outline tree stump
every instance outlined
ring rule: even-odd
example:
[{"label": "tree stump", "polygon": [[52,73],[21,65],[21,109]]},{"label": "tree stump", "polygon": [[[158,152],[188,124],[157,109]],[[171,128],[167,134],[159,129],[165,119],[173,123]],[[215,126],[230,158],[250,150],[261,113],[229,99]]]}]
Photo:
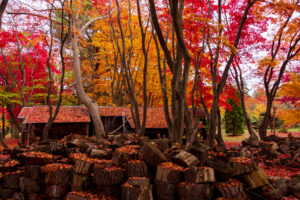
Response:
[{"label": "tree stump", "polygon": [[269,183],[264,172],[264,170],[259,169],[254,171],[253,171],[248,174],[245,174],[241,176],[244,181],[249,187],[253,189],[254,188],[260,187],[265,185]]},{"label": "tree stump", "polygon": [[243,188],[242,183],[237,180],[231,179],[230,180],[226,182],[216,183],[215,185],[219,192],[221,193],[222,197],[227,198],[237,199],[242,200],[246,200],[246,196],[244,191]]},{"label": "tree stump", "polygon": [[210,200],[212,196],[213,189],[213,185],[207,184],[196,184],[192,183],[182,182],[181,183],[177,185],[177,190],[178,200],[194,200],[198,199],[205,200]]},{"label": "tree stump", "polygon": [[126,183],[122,185],[122,200],[153,200],[152,189],[152,185],[149,185],[141,187],[136,187],[132,185],[130,185],[127,181]]},{"label": "tree stump", "polygon": [[3,186],[7,188],[15,189],[20,188],[20,183],[19,185],[20,177],[23,176],[24,172],[23,170],[18,170],[13,172],[8,172],[3,175],[3,182],[4,182]]},{"label": "tree stump", "polygon": [[210,167],[203,166],[201,167],[197,167],[193,166],[193,167],[186,168],[184,171],[184,178],[186,182],[193,183],[200,183],[215,182],[215,178],[214,169]]},{"label": "tree stump", "polygon": [[158,165],[155,179],[164,182],[175,184],[179,183],[181,177],[182,171],[183,173],[184,168],[171,162],[165,162]]},{"label": "tree stump", "polygon": [[94,164],[92,159],[86,158],[82,158],[84,159],[79,159],[75,161],[74,169],[75,173],[76,173],[84,175],[88,175],[90,174],[93,167],[93,163]]},{"label": "tree stump", "polygon": [[77,192],[73,191],[71,192],[70,192],[67,194],[65,199],[68,200],[99,200],[99,198],[97,194],[94,194],[86,192]]},{"label": "tree stump", "polygon": [[182,150],[182,151],[179,152],[172,160],[173,162],[186,168],[187,167],[192,166],[196,166],[200,164],[200,162],[197,157],[196,157],[192,154],[188,152]]},{"label": "tree stump", "polygon": [[148,177],[149,175],[149,170],[145,162],[140,160],[130,160],[127,165],[126,168],[126,173],[128,177]]},{"label": "tree stump", "polygon": [[143,187],[141,186],[146,186],[150,185],[150,179],[146,177],[130,177],[128,180],[128,184],[134,186]]},{"label": "tree stump", "polygon": [[88,189],[89,189],[89,188],[92,184],[92,182],[91,177],[87,176],[85,176],[78,174],[74,173],[73,175],[71,187],[72,189],[72,191],[84,191]]},{"label": "tree stump", "polygon": [[98,168],[94,168],[94,180],[95,184],[100,185],[118,185],[123,183],[124,181],[124,174],[123,169],[122,169],[119,167],[110,167],[108,168],[103,168],[105,169]]},{"label": "tree stump", "polygon": [[243,174],[248,173],[257,169],[257,165],[252,159],[244,157],[231,157],[230,159],[230,163],[233,170],[232,175],[233,176],[235,176]]},{"label": "tree stump", "polygon": [[140,153],[142,157],[145,161],[145,162],[150,164],[152,166],[156,166],[161,163],[167,161],[167,159],[165,155],[157,148],[153,145],[149,143],[145,143],[141,150],[140,149]]},{"label": "tree stump", "polygon": [[55,198],[59,198],[65,196],[68,191],[69,187],[68,188],[68,184],[62,184],[58,185],[47,185],[46,188],[46,194],[48,197]]},{"label": "tree stump", "polygon": [[[134,145],[128,145],[116,149],[113,154],[112,160],[115,165],[121,165],[123,163],[127,162],[132,159],[136,159],[138,158],[138,154],[139,152],[137,148],[136,149]],[[137,145],[136,147],[138,147]]]}]

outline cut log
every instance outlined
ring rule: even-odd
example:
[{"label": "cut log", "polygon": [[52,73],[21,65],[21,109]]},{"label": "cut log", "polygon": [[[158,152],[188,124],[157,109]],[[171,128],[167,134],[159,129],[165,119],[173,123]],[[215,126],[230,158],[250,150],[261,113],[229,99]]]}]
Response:
[{"label": "cut log", "polygon": [[186,182],[193,183],[200,183],[215,182],[215,178],[214,169],[210,167],[203,166],[201,167],[197,167],[193,166],[193,167],[186,168],[184,171],[184,178]]},{"label": "cut log", "polygon": [[139,153],[138,149],[133,146],[135,145],[128,145],[116,149],[113,154],[112,160],[115,165],[122,165],[120,164],[125,163],[132,159],[137,159],[138,157],[138,153]]},{"label": "cut log", "polygon": [[122,185],[122,200],[153,200],[152,189],[152,185],[149,185],[141,187],[135,187],[131,185],[126,182],[126,183]]},{"label": "cut log", "polygon": [[86,192],[77,192],[73,191],[71,192],[70,192],[67,194],[65,199],[68,200],[99,200],[99,198],[97,194],[94,194]]},{"label": "cut log", "polygon": [[67,194],[68,190],[69,189],[68,184],[61,184],[59,185],[47,185],[46,190],[46,195],[49,197],[59,198],[65,196]]},{"label": "cut log", "polygon": [[25,152],[18,155],[18,158],[27,165],[44,165],[55,162],[54,161],[54,156],[52,154],[48,154],[43,152],[35,152],[31,151],[33,152]]},{"label": "cut log", "polygon": [[93,160],[86,158],[84,159],[79,159],[75,161],[74,169],[75,173],[81,174],[84,175],[88,175],[90,174],[93,167]]},{"label": "cut log", "polygon": [[62,169],[64,170],[51,171],[46,174],[45,183],[53,185],[64,184],[64,183],[68,183],[72,176],[73,170],[74,169]]},{"label": "cut log", "polygon": [[216,183],[215,185],[219,192],[221,193],[222,197],[227,198],[243,200],[246,200],[246,196],[244,191],[243,188],[242,183],[237,180],[231,179],[230,180],[226,182]]},{"label": "cut log", "polygon": [[100,185],[115,185],[122,184],[124,181],[124,174],[123,169],[122,169],[118,167],[112,167],[103,169],[99,168],[94,168],[94,180],[95,184]]},{"label": "cut log", "polygon": [[78,174],[74,173],[73,176],[72,183],[71,187],[73,191],[84,191],[88,189],[89,189],[92,184],[92,181],[90,176],[85,176]]},{"label": "cut log", "polygon": [[28,194],[37,193],[39,193],[40,192],[42,187],[41,183],[33,180],[27,177],[21,177],[20,180],[21,191],[22,191]]},{"label": "cut log", "polygon": [[152,166],[156,166],[161,163],[167,161],[167,159],[165,155],[156,147],[153,145],[149,143],[145,143],[140,152],[140,153],[142,157],[145,161],[145,162],[150,164]]},{"label": "cut log", "polygon": [[186,168],[187,167],[192,166],[196,166],[200,164],[200,162],[197,157],[196,157],[192,154],[188,152],[184,151],[180,151],[172,160],[173,162]]},{"label": "cut log", "polygon": [[159,180],[155,180],[154,189],[156,195],[156,199],[168,200],[172,200],[175,199],[176,195],[176,184],[173,184],[165,182]]},{"label": "cut log", "polygon": [[130,177],[128,180],[128,184],[132,186],[138,186],[138,187],[140,186],[144,187],[142,186],[146,186],[150,185],[150,179],[146,177]]},{"label": "cut log", "polygon": [[99,159],[94,159],[94,166],[93,170],[95,173],[95,168],[101,169],[108,168],[113,166],[113,162],[111,160]]},{"label": "cut log", "polygon": [[41,168],[40,170],[41,166],[39,165],[27,165],[26,168],[25,172],[25,176],[29,177],[33,180],[39,181],[43,178],[41,172]]},{"label": "cut log", "polygon": [[258,147],[259,145],[259,141],[257,137],[253,135],[250,136],[242,141],[242,145],[245,146],[249,146]]},{"label": "cut log", "polygon": [[178,200],[194,200],[198,199],[205,200],[210,200],[212,196],[213,192],[213,185],[209,184],[196,184],[184,182],[181,182],[181,183],[177,185],[177,188]]},{"label": "cut log", "polygon": [[169,147],[169,143],[170,143],[169,139],[165,138],[158,138],[160,139],[156,139],[155,142],[156,145],[160,151],[165,152]]},{"label": "cut log", "polygon": [[183,173],[184,168],[171,162],[164,162],[166,163],[161,163],[157,168],[156,176],[155,179],[164,182],[175,184],[179,183],[181,177],[182,171]]},{"label": "cut log", "polygon": [[252,172],[248,174],[242,175],[242,178],[247,185],[251,188],[255,188],[263,186],[269,183],[264,172],[265,171],[260,169],[258,170],[252,171]]},{"label": "cut log", "polygon": [[275,153],[279,148],[277,144],[278,143],[266,141],[261,141],[260,144],[262,148],[263,151],[267,151],[271,153]]},{"label": "cut log", "polygon": [[14,189],[20,188],[20,183],[19,185],[20,177],[23,176],[24,172],[25,171],[17,170],[19,171],[12,172],[8,172],[3,175],[3,179],[4,183],[3,186],[7,188]]},{"label": "cut log", "polygon": [[208,158],[207,162],[208,166],[212,167],[215,171],[215,176],[217,181],[226,181],[230,178],[233,171],[232,166],[231,168],[230,163],[217,158],[214,156],[209,155]]},{"label": "cut log", "polygon": [[140,160],[130,160],[127,165],[126,168],[126,172],[128,177],[148,177],[149,175],[149,170],[145,162]]},{"label": "cut log", "polygon": [[108,153],[106,151],[98,149],[92,149],[90,152],[89,156],[93,158],[97,158],[102,159],[106,157],[107,157]]},{"label": "cut log", "polygon": [[231,157],[230,160],[230,164],[233,170],[232,175],[233,176],[241,175],[247,173],[251,172],[252,171],[257,170],[257,165],[251,158],[241,157]]}]

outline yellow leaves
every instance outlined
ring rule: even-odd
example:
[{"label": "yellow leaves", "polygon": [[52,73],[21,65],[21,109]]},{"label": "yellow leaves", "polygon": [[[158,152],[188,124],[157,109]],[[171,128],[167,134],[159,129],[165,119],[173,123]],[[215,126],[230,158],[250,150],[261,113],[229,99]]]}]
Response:
[{"label": "yellow leaves", "polygon": [[257,63],[259,64],[259,68],[262,68],[266,66],[271,66],[272,68],[276,67],[279,63],[280,62],[276,59],[272,60],[270,57],[266,57],[262,59]]}]

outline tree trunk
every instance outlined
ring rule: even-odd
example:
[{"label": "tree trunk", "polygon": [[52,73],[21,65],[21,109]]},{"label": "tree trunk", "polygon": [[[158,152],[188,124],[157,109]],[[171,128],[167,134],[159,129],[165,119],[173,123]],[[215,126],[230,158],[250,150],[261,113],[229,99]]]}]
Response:
[{"label": "tree trunk", "polygon": [[5,140],[5,117],[4,108],[4,104],[2,107],[2,134],[0,136],[0,141],[4,148],[8,148],[8,146],[6,144],[4,138]]},{"label": "tree trunk", "polygon": [[97,138],[101,138],[101,137],[105,136],[105,132],[101,119],[99,111],[99,108],[96,102],[86,95],[86,94],[83,88],[82,81],[80,66],[79,52],[78,41],[78,37],[75,32],[74,35],[72,39],[73,62],[74,71],[75,85],[77,94],[81,102],[87,107],[92,118],[93,123],[95,131],[95,134]]},{"label": "tree trunk", "polygon": [[267,100],[267,108],[263,119],[259,127],[259,135],[261,140],[265,140],[264,139],[267,135],[267,129],[270,118],[271,113],[272,99],[271,101],[269,97]]},{"label": "tree trunk", "polygon": [[219,147],[223,146],[224,148],[225,144],[222,136],[221,121],[221,117],[220,110],[219,108],[217,112],[218,116],[218,133],[216,138],[218,143],[218,146],[221,146]]}]

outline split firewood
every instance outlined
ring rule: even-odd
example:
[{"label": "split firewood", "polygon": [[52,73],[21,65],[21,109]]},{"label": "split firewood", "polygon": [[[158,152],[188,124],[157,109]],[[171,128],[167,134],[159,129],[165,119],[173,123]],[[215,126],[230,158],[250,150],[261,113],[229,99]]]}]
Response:
[{"label": "split firewood", "polygon": [[269,183],[264,172],[264,170],[259,169],[254,171],[253,171],[248,174],[246,174],[242,175],[242,178],[249,187],[253,189],[254,188],[260,187],[265,185]]},{"label": "split firewood", "polygon": [[182,182],[177,185],[177,189],[178,199],[181,200],[193,200],[197,199],[206,200],[210,200],[212,196],[213,192],[213,185],[209,184],[197,184],[185,182]]},{"label": "split firewood", "polygon": [[241,157],[231,157],[229,161],[230,161],[231,166],[233,169],[232,176],[235,176],[243,174],[248,173],[257,169],[258,166],[257,165],[251,158]]},{"label": "split firewood", "polygon": [[158,180],[169,183],[175,184],[179,183],[181,177],[182,171],[183,173],[184,168],[171,162],[165,162],[158,165],[155,179]]},{"label": "split firewood", "polygon": [[215,178],[214,169],[210,167],[205,166],[199,167],[191,166],[193,167],[186,168],[184,171],[184,178],[186,182],[193,183],[200,183],[215,182]]},{"label": "split firewood", "polygon": [[171,200],[175,199],[176,195],[176,184],[173,184],[158,180],[155,179],[154,184],[154,191],[156,195],[157,198],[155,199]]},{"label": "split firewood", "polygon": [[141,187],[135,187],[131,185],[127,182],[126,183],[122,185],[122,200],[153,200],[152,187],[152,185],[149,185]]},{"label": "split firewood", "polygon": [[74,173],[73,175],[71,187],[72,189],[72,191],[83,191],[89,189],[90,184],[91,186],[91,181],[89,177],[90,176],[85,176],[78,174]]},{"label": "split firewood", "polygon": [[79,159],[75,161],[74,169],[75,173],[81,174],[84,175],[88,175],[90,174],[93,167],[93,163],[94,164],[92,159],[88,158],[82,158],[84,159]]},{"label": "split firewood", "polygon": [[237,180],[231,179],[230,180],[226,182],[216,183],[215,185],[219,192],[221,193],[222,197],[227,198],[237,199],[242,200],[246,200],[246,196],[241,182]]},{"label": "split firewood", "polygon": [[140,153],[143,159],[152,166],[156,166],[161,163],[164,162],[168,161],[167,160],[166,156],[156,147],[153,145],[149,143],[145,143],[141,150],[140,149]]},{"label": "split firewood", "polygon": [[25,168],[26,169],[25,172],[25,176],[29,177],[33,180],[40,181],[42,179],[41,170],[41,166],[39,165],[26,165]]},{"label": "split firewood", "polygon": [[137,159],[138,157],[139,150],[139,146],[135,145],[128,145],[116,149],[113,154],[112,160],[115,165],[121,165],[123,163],[127,162],[132,159]]},{"label": "split firewood", "polygon": [[65,199],[68,200],[99,200],[99,198],[97,194],[94,194],[86,192],[82,192],[72,191],[73,192],[69,192],[66,196]]},{"label": "split firewood", "polygon": [[226,181],[230,178],[233,171],[232,167],[231,167],[229,162],[225,161],[215,157],[216,156],[209,155],[208,158],[207,162],[208,166],[212,167],[215,171],[215,174],[216,180],[221,181]]},{"label": "split firewood", "polygon": [[171,160],[175,163],[184,167],[195,166],[199,165],[200,163],[200,162],[197,157],[190,153],[182,150],[183,151],[181,151]]},{"label": "split firewood", "polygon": [[127,165],[126,168],[126,173],[128,177],[148,177],[149,175],[149,170],[145,162],[140,160],[130,160]]},{"label": "split firewood", "polygon": [[23,170],[16,170],[18,171],[10,172],[6,172],[3,176],[3,186],[7,188],[15,189],[20,188],[20,186],[19,181],[21,176],[23,176],[24,172]]},{"label": "split firewood", "polygon": [[68,191],[68,184],[62,184],[58,185],[47,185],[46,190],[46,194],[48,197],[55,198],[59,198],[65,196]]},{"label": "split firewood", "polygon": [[90,154],[89,152],[89,156],[93,158],[97,158],[101,159],[105,158],[108,154],[106,151],[98,149],[91,149]]},{"label": "split firewood", "polygon": [[134,186],[139,186],[137,187],[143,186],[141,187],[146,186],[150,185],[150,179],[146,177],[130,177],[128,180],[128,184]]},{"label": "split firewood", "polygon": [[115,185],[122,184],[124,181],[124,174],[123,169],[122,169],[119,167],[112,166],[114,167],[104,168],[105,169],[98,168],[94,168],[94,180],[95,184],[100,185]]},{"label": "split firewood", "polygon": [[68,183],[69,179],[70,179],[73,172],[73,166],[68,164],[56,163],[54,163],[46,165],[40,168],[42,173],[46,173],[45,183],[53,185],[63,184],[64,183]]}]

